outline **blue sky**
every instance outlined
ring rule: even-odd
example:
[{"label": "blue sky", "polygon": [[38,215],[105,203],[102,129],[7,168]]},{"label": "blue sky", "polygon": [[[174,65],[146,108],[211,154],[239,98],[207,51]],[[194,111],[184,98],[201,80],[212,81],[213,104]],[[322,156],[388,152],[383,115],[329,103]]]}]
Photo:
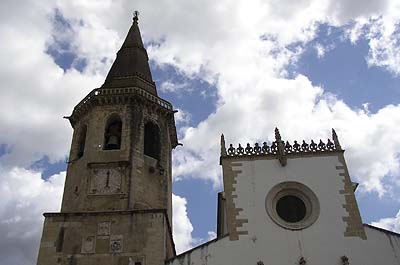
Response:
[{"label": "blue sky", "polygon": [[[217,6],[212,0],[176,2],[172,5],[168,0],[150,1],[100,1],[86,2],[62,1],[35,3],[27,1],[22,6],[8,1],[9,11],[1,16],[0,34],[5,37],[0,46],[2,59],[0,77],[3,83],[0,101],[0,123],[7,130],[0,130],[0,187],[6,187],[0,195],[0,236],[8,238],[9,246],[0,244],[5,264],[34,264],[43,221],[42,212],[59,210],[72,130],[67,120],[63,119],[84,96],[101,85],[130,26],[133,9],[141,12],[139,24],[150,59],[151,70],[160,96],[169,101],[179,110],[176,119],[179,139],[185,146],[174,149],[174,199],[176,206],[175,238],[180,252],[205,241],[216,231],[217,192],[223,190],[219,157],[219,136],[224,132],[228,144],[271,140],[275,126],[280,127],[283,139],[294,140],[328,138],[332,126],[337,130],[345,153],[352,179],[360,183],[357,193],[359,205],[364,222],[400,232],[400,137],[400,55],[400,4],[392,0],[363,2],[302,0],[295,5],[290,1],[221,1]],[[24,249],[25,255],[18,254],[14,249]]]},{"label": "blue sky", "polygon": [[[335,94],[351,106],[355,108],[363,108],[363,104],[369,103],[369,111],[374,112],[389,104],[397,104],[400,100],[399,82],[400,78],[384,69],[374,66],[369,67],[366,58],[369,50],[368,41],[364,38],[359,39],[356,43],[351,43],[350,40],[343,37],[345,28],[330,27],[325,25],[321,25],[318,30],[318,34],[315,39],[308,44],[305,51],[294,68],[299,73],[306,75],[314,84],[322,86],[328,91]],[[326,52],[322,58],[319,58],[317,52],[314,47],[317,43],[327,46],[334,46]]]}]

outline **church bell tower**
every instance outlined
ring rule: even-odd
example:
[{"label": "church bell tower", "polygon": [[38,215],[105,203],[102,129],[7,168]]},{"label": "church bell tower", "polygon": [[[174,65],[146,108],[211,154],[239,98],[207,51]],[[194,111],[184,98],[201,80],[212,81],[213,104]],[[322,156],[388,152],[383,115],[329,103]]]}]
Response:
[{"label": "church bell tower", "polygon": [[132,25],[102,86],[89,93],[74,109],[68,118],[74,130],[61,209],[61,213],[44,213],[45,219],[37,265],[78,265],[82,264],[111,265],[159,265],[176,254],[172,237],[172,191],[171,152],[178,144],[172,105],[159,97],[150,70],[147,53],[144,47],[138,25],[138,13],[135,12]]}]

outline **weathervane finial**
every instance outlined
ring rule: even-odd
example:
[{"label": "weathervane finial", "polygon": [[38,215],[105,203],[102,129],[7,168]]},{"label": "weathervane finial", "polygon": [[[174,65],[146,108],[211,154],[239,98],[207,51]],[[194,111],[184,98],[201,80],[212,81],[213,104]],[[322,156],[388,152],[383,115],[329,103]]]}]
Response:
[{"label": "weathervane finial", "polygon": [[135,10],[137,11],[134,11],[133,16],[134,14],[133,18],[133,21],[137,23],[139,14],[139,11]]}]

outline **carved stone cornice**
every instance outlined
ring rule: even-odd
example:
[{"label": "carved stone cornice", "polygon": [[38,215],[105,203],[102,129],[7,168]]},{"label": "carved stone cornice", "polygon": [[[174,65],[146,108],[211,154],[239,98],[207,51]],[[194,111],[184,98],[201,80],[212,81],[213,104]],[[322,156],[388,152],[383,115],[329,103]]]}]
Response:
[{"label": "carved stone cornice", "polygon": [[104,89],[98,88],[93,90],[83,99],[76,105],[70,117],[66,117],[70,120],[72,126],[74,127],[75,123],[94,106],[104,105],[127,104],[133,103],[138,101],[142,102],[146,104],[152,105],[160,111],[173,114],[173,109],[172,104],[167,101],[155,96],[139,87],[127,87],[123,88],[111,88]]}]

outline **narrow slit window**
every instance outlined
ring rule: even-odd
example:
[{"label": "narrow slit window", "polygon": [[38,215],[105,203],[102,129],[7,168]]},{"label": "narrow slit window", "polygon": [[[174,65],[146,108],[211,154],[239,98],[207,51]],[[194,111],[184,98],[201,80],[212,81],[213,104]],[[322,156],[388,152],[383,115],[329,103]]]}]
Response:
[{"label": "narrow slit window", "polygon": [[79,133],[78,148],[77,157],[78,159],[82,157],[84,155],[85,147],[86,137],[87,131],[87,127],[85,124],[81,129]]},{"label": "narrow slit window", "polygon": [[105,141],[104,146],[104,150],[113,150],[120,149],[121,145],[122,124],[122,122],[119,116],[118,115],[114,115],[109,118],[109,119],[106,125],[105,133],[104,137]]},{"label": "narrow slit window", "polygon": [[160,134],[158,126],[151,122],[147,122],[145,126],[144,135],[144,154],[158,160],[160,157]]}]

